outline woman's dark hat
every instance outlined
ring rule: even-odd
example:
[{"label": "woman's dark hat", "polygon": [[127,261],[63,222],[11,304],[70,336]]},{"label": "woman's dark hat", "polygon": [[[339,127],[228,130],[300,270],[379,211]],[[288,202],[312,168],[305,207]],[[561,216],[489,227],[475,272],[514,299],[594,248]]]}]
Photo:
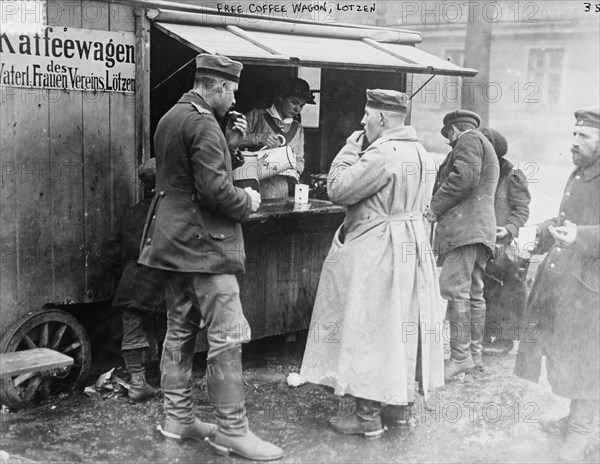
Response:
[{"label": "woman's dark hat", "polygon": [[280,89],[279,94],[282,98],[299,97],[305,100],[307,104],[316,104],[312,91],[310,89],[309,84],[305,80],[298,78],[291,78],[282,85]]}]

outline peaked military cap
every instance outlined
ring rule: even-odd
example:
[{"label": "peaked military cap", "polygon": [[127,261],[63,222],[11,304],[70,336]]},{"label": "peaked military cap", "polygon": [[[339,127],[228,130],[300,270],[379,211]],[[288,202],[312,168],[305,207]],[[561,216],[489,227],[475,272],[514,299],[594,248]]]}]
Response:
[{"label": "peaked military cap", "polygon": [[441,134],[447,139],[447,130],[450,125],[460,123],[467,123],[472,124],[474,128],[478,128],[481,123],[481,118],[477,113],[467,110],[460,109],[446,114],[443,119],[443,126],[441,130]]},{"label": "peaked military cap", "polygon": [[204,74],[219,77],[238,83],[243,64],[239,62],[232,60],[226,56],[206,54],[201,54],[196,57],[196,74]]},{"label": "peaked military cap", "polygon": [[366,107],[383,110],[400,112],[405,114],[407,112],[408,102],[408,98],[406,94],[395,90],[379,89],[367,89],[366,94],[367,98]]},{"label": "peaked military cap", "polygon": [[600,129],[600,108],[596,107],[590,107],[578,110],[574,113],[576,120],[576,126],[591,127],[598,129]]}]

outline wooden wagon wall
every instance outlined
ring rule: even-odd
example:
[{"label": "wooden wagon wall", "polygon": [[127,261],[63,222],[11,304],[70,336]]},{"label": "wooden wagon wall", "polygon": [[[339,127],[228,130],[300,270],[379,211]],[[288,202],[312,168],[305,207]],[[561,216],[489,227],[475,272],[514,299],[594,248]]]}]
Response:
[{"label": "wooden wagon wall", "polygon": [[[112,277],[107,271],[104,252],[106,240],[117,227],[127,207],[135,203],[138,194],[136,110],[135,96],[121,93],[43,90],[0,87],[0,159],[1,163],[0,206],[0,334],[17,317],[46,303],[76,303],[106,299],[112,296]],[[48,25],[90,29],[135,32],[135,17],[132,7],[88,1],[50,1],[46,3]]]}]

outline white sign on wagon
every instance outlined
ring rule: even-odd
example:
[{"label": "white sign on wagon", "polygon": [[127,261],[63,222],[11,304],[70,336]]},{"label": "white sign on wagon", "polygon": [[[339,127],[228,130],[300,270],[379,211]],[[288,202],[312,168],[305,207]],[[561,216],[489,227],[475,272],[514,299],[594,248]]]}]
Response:
[{"label": "white sign on wagon", "polygon": [[11,24],[3,26],[0,36],[0,86],[69,90],[134,93],[135,89],[135,34],[130,32],[120,32],[20,24]]}]

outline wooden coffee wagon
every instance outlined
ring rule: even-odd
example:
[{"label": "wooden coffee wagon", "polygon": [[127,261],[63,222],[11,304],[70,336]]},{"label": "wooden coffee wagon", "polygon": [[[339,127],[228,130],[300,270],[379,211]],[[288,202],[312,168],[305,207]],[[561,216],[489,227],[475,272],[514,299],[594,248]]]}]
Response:
[{"label": "wooden coffee wagon", "polygon": [[[45,347],[71,356],[73,365],[42,370],[39,366],[0,380],[1,402],[15,408],[24,407],[37,397],[81,387],[90,368],[91,346],[80,316],[105,305],[113,296],[115,281],[105,258],[105,240],[118,228],[121,215],[140,198],[136,166],[152,155],[152,136],[158,120],[192,84],[195,54],[202,52],[223,54],[245,63],[237,99],[240,112],[265,102],[277,80],[291,75],[305,78],[318,95],[318,105],[304,111],[306,169],[301,182],[310,183],[311,176],[325,173],[348,134],[360,127],[366,88],[411,89],[411,73],[466,76],[476,71],[459,67],[414,48],[421,39],[419,32],[335,24],[239,13],[233,14],[191,5],[157,1],[46,1],[32,2],[2,2],[0,29],[0,175],[0,354]],[[336,228],[343,220],[344,210],[325,200],[313,199],[301,209],[290,199],[269,201],[243,226],[247,253],[247,273],[240,277],[241,298],[254,339],[308,328],[321,266]],[[199,336],[198,350],[206,346]]]}]

